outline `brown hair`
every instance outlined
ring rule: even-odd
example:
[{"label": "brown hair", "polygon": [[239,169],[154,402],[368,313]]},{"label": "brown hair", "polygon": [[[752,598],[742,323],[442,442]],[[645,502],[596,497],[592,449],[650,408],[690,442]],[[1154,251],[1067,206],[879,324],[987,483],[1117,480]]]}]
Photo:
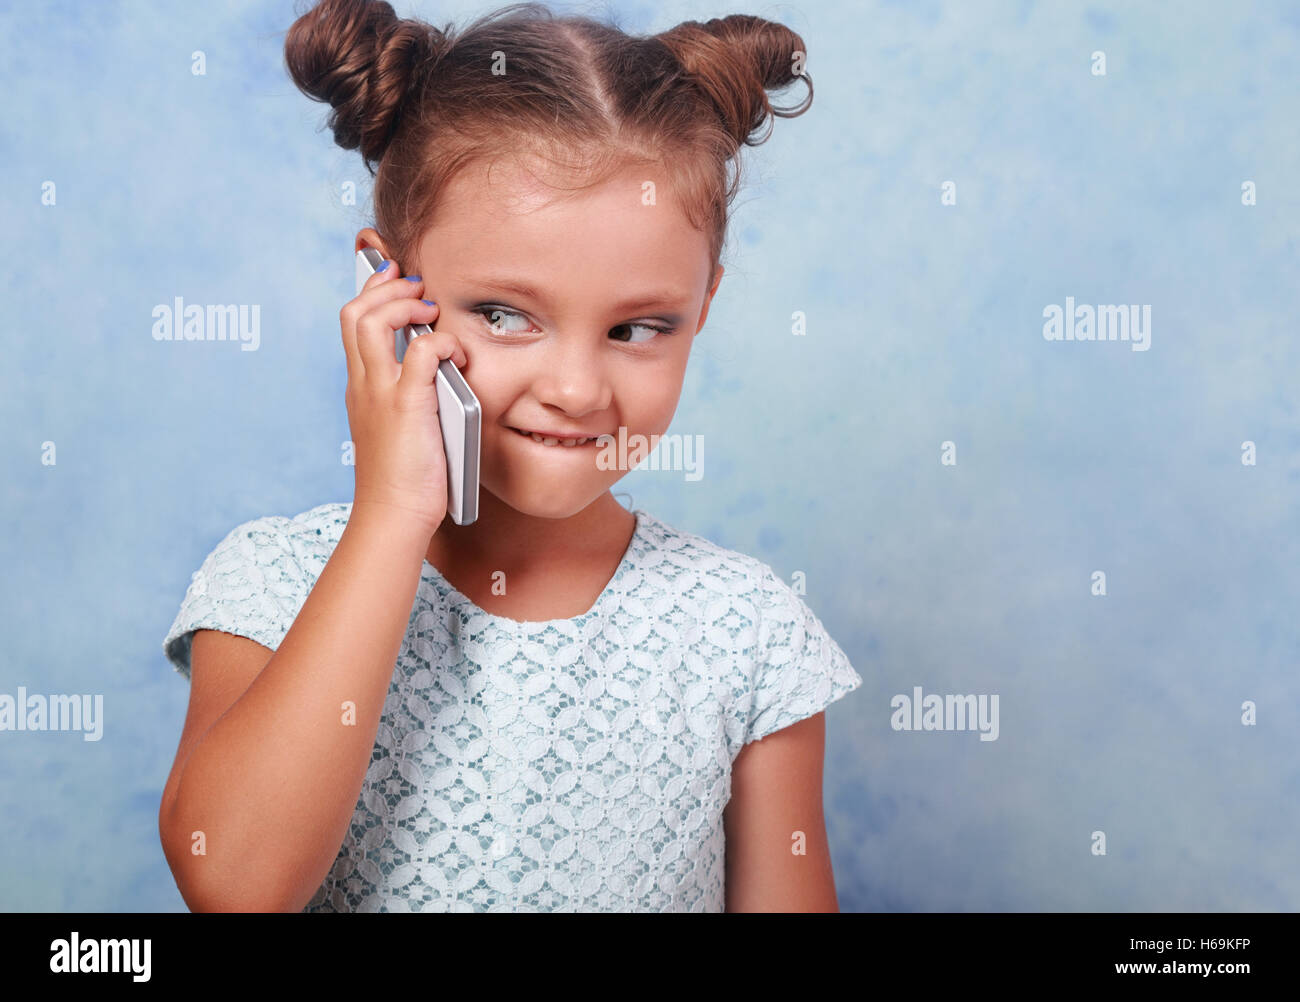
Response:
[{"label": "brown hair", "polygon": [[[295,20],[284,43],[289,74],[302,92],[333,107],[328,122],[339,147],[359,150],[374,181],[375,224],[402,267],[409,267],[424,228],[430,225],[440,191],[457,171],[470,162],[517,154],[524,150],[585,175],[590,185],[627,163],[658,164],[668,175],[691,224],[710,234],[711,285],[719,262],[729,207],[740,185],[739,150],[770,138],[772,116],[793,117],[805,112],[812,101],[812,80],[803,70],[804,48],[801,37],[781,24],[746,15],[681,24],[654,36],[634,36],[585,16],[557,16],[540,3],[515,3],[478,18],[461,31],[398,17],[384,0],[324,0]],[[774,108],[766,94],[798,79],[808,86],[804,102],[793,108]]]}]

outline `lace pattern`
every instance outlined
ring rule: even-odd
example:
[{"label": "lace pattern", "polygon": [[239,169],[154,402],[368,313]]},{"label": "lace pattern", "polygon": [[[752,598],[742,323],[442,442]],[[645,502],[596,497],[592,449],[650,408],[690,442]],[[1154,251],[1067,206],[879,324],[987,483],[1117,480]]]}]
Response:
[{"label": "lace pattern", "polygon": [[[809,608],[766,564],[665,524],[639,509],[635,535],[616,573],[592,609],[575,619],[520,623],[475,607],[426,560],[356,809],[335,863],[306,911],[724,911],[724,809],[730,797],[731,766],[743,745],[812,715],[862,684],[861,678]],[[274,651],[290,628],[348,521],[350,504],[321,505],[294,517],[268,516],[239,525],[220,542],[197,571],[162,646],[167,657],[186,679],[193,631],[206,628],[246,636]]]}]

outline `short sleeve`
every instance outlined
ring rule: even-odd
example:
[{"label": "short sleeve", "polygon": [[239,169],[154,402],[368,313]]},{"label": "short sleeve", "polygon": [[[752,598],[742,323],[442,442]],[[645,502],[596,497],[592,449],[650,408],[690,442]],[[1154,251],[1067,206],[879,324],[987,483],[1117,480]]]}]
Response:
[{"label": "short sleeve", "polygon": [[163,642],[163,653],[181,675],[189,680],[191,646],[195,630],[210,629],[247,637],[275,651],[299,613],[314,582],[309,580],[287,530],[294,524],[284,516],[268,516],[238,525],[220,541],[193,575],[178,612]]},{"label": "short sleeve", "polygon": [[743,744],[754,741],[824,710],[829,704],[858,688],[863,680],[853,668],[844,652],[830,636],[819,619],[799,596],[769,569],[764,577],[764,593],[752,696]]}]

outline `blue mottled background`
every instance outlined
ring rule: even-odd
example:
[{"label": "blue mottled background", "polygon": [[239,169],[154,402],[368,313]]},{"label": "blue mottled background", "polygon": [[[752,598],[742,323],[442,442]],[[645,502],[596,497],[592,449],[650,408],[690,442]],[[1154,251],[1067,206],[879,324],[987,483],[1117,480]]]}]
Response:
[{"label": "blue mottled background", "polygon": [[[866,682],[828,710],[827,819],[842,910],[1293,910],[1300,904],[1297,608],[1300,598],[1300,440],[1295,295],[1300,204],[1300,14],[1293,3],[954,3],[624,4],[554,8],[606,15],[637,34],[738,11],[784,20],[806,39],[814,107],[746,156],[746,179],[724,258],[728,271],[693,356],[673,430],[706,437],[705,478],[638,469],[621,483],[636,507],[808,579],[807,598]],[[367,222],[368,174],[322,127],[326,108],[299,95],[282,67],[292,3],[243,1],[209,5],[44,3],[0,7],[0,191],[7,234],[1,413],[0,692],[103,692],[107,719],[102,742],[66,733],[0,733],[0,909],[182,910],[158,841],[156,814],[189,694],[158,648],[195,568],[235,523],[352,497],[337,308],[352,295],[351,239]],[[261,348],[153,341],[151,309],[179,295],[188,302],[261,304]],[[1079,303],[1152,305],[1152,345],[1045,342],[1042,309],[1070,295]],[[924,692],[1000,694],[1000,736],[892,730],[890,697]],[[400,13],[460,24],[496,4],[396,4]],[[339,204],[344,181],[361,186],[358,206]],[[57,442],[57,466],[41,465],[42,442]],[[1093,571],[1106,571],[1107,596],[1090,594]],[[206,53],[207,76],[191,75],[192,51]],[[1257,704],[1257,725],[1242,726],[1243,701]],[[58,204],[41,205],[41,184],[53,180]],[[940,204],[944,181],[956,183],[957,205]],[[1106,832],[1107,855],[1092,854],[1092,832]],[[1258,463],[1242,465],[1242,442],[1255,442]],[[794,312],[806,315],[807,336],[790,334]],[[942,443],[955,443],[957,465],[940,463]],[[1256,183],[1257,205],[1241,204],[1245,180]]]}]

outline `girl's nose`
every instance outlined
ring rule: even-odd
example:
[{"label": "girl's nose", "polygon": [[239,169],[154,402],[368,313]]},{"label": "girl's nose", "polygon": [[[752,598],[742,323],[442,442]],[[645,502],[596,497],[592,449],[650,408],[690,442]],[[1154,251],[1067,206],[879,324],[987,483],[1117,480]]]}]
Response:
[{"label": "girl's nose", "polygon": [[534,394],[541,403],[552,405],[574,416],[604,410],[612,403],[613,387],[606,362],[599,350],[594,349],[589,338],[582,339],[561,337],[553,341],[554,348],[538,359],[534,382]]}]

